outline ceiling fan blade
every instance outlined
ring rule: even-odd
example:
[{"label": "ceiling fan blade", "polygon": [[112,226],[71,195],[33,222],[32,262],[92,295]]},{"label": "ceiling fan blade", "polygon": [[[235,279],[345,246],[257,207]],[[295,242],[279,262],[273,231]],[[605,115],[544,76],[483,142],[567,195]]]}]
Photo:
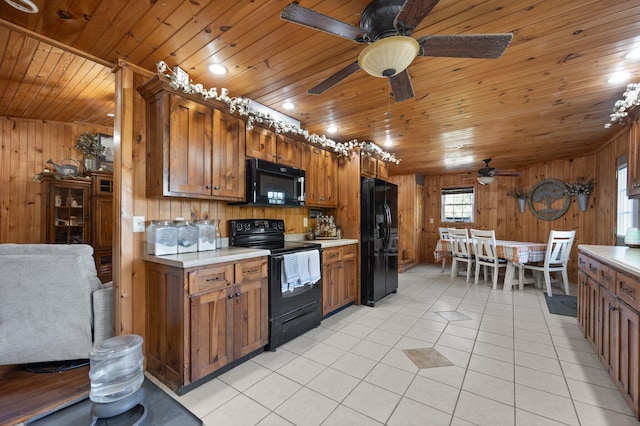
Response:
[{"label": "ceiling fan blade", "polygon": [[318,84],[307,91],[308,94],[318,95],[329,89],[360,69],[358,62],[357,60],[346,67],[337,72]]},{"label": "ceiling fan blade", "polygon": [[406,0],[401,10],[396,17],[394,21],[394,26],[398,32],[407,36],[410,35],[432,9],[438,4],[439,0]]},{"label": "ceiling fan blade", "polygon": [[410,77],[407,70],[405,70],[389,78],[389,80],[393,94],[395,102],[398,103],[414,97],[414,93]]},{"label": "ceiling fan blade", "polygon": [[291,3],[285,7],[281,14],[281,19],[331,34],[339,36],[357,42],[363,42],[364,32],[361,28],[353,26],[335,19],[328,16],[303,7],[295,3]]},{"label": "ceiling fan blade", "polygon": [[483,34],[461,35],[434,35],[421,37],[418,41],[421,47],[418,56],[454,57],[494,59],[500,57],[512,40],[513,35],[509,33],[501,34]]},{"label": "ceiling fan blade", "polygon": [[494,171],[492,175],[495,176],[521,176],[522,174],[523,173],[517,172],[498,171]]}]

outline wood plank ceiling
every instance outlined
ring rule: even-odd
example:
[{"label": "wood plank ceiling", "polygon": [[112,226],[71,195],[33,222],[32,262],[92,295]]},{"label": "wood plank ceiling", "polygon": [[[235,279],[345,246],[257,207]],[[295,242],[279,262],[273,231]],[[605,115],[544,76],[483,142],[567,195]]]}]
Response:
[{"label": "wood plank ceiling", "polygon": [[[33,0],[40,12],[32,15],[17,10],[0,0],[0,116],[112,125],[114,77],[110,67],[120,58],[153,72],[159,60],[187,69],[192,80],[207,87],[227,87],[232,96],[245,96],[300,120],[303,128],[321,135],[331,123],[340,129],[331,138],[342,143],[353,139],[373,141],[402,160],[391,172],[430,175],[475,172],[487,156],[493,158],[492,166],[504,169],[518,169],[535,162],[579,156],[594,151],[621,128],[604,129],[615,101],[621,98],[627,83],[640,82],[640,59],[625,59],[627,52],[640,47],[640,3],[636,0],[545,1],[541,0],[441,0],[412,35],[416,38],[431,34],[514,33],[514,39],[501,58],[495,60],[419,57],[408,67],[416,97],[397,104],[390,99],[388,82],[360,71],[317,97],[305,91],[356,59],[363,45],[281,20],[279,15],[288,1],[260,0],[211,0],[165,1]],[[357,27],[368,0],[300,0],[299,4]],[[628,82],[612,84],[606,81],[614,70],[631,73]],[[212,62],[222,63],[230,70],[225,76],[215,76],[206,69]],[[291,101],[297,106],[293,112],[281,108],[282,102]],[[388,139],[394,145],[384,147]]]}]

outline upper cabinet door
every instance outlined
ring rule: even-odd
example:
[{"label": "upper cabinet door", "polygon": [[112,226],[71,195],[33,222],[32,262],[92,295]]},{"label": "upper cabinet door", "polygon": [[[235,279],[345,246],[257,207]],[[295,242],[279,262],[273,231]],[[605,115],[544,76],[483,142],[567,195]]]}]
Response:
[{"label": "upper cabinet door", "polygon": [[294,167],[301,168],[301,143],[298,141],[275,132],[266,128],[256,126],[252,129],[246,131],[246,147],[245,154],[249,157],[257,158],[276,163]]},{"label": "upper cabinet door", "polygon": [[276,159],[276,136],[275,132],[265,128],[254,126],[253,129],[246,129],[246,150],[245,152],[246,156],[274,162]]},{"label": "upper cabinet door", "polygon": [[169,180],[168,185],[170,193],[184,193],[200,195],[211,195],[211,178],[212,168],[211,160],[212,148],[212,108],[171,94],[170,119],[169,157]]},{"label": "upper cabinet door", "polygon": [[298,141],[282,135],[276,135],[276,162],[281,164],[298,168],[301,168],[301,143]]},{"label": "upper cabinet door", "polygon": [[640,154],[640,117],[637,117],[631,125],[629,133],[628,173],[627,192],[628,198],[640,198],[640,166],[638,157]]},{"label": "upper cabinet door", "polygon": [[337,207],[337,202],[338,185],[337,178],[337,161],[334,154],[320,148],[312,146],[308,144],[303,144],[302,151],[302,167],[306,173],[306,196],[305,205],[312,206]]},{"label": "upper cabinet door", "polygon": [[211,194],[217,198],[243,201],[245,197],[246,166],[245,161],[245,122],[239,118],[215,109],[213,113],[213,169]]}]

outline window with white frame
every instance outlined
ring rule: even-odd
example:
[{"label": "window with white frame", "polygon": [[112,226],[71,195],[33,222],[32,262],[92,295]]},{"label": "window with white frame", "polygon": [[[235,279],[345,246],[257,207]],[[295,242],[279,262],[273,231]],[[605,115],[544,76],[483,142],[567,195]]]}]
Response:
[{"label": "window with white frame", "polygon": [[626,232],[630,227],[636,227],[640,218],[640,201],[636,199],[629,199],[627,196],[627,156],[626,154],[618,159],[617,178],[617,202],[616,225],[616,239],[618,245],[623,245]]},{"label": "window with white frame", "polygon": [[442,203],[441,222],[474,222],[474,187],[465,187],[463,188],[442,188]]}]

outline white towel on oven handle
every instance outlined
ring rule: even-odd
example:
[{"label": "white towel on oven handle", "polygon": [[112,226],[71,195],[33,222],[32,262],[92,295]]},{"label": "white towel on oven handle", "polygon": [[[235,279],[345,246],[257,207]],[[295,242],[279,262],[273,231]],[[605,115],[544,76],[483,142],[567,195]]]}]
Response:
[{"label": "white towel on oven handle", "polygon": [[299,279],[298,264],[298,260],[297,256],[294,252],[293,254],[285,254],[283,257],[283,267],[285,279],[290,289],[295,288],[298,284]]},{"label": "white towel on oven handle", "polygon": [[311,282],[310,275],[309,265],[310,261],[310,251],[296,252],[298,263],[299,282],[296,287],[303,286]]},{"label": "white towel on oven handle", "polygon": [[319,250],[311,250],[313,251],[308,251],[309,255],[309,265],[310,283],[313,284],[317,283],[321,278],[320,254]]}]

